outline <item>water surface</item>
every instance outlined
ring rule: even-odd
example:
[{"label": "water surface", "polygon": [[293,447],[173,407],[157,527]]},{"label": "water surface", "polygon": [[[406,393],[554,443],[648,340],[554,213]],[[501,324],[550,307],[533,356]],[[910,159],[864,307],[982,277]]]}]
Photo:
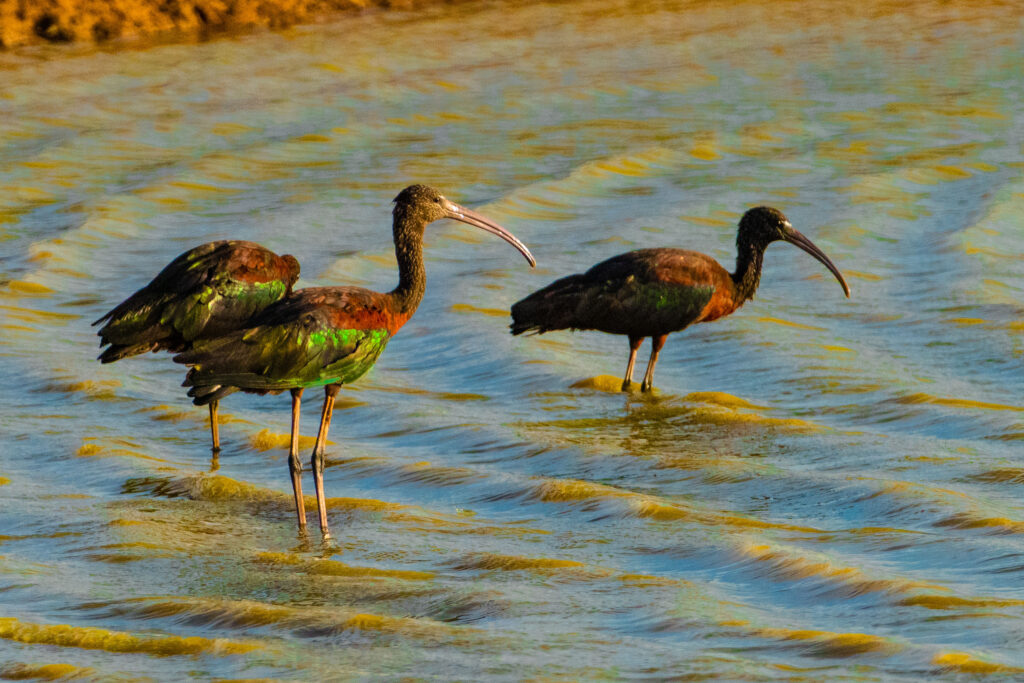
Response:
[{"label": "water surface", "polygon": [[[0,55],[0,519],[0,676],[108,680],[259,678],[581,679],[920,680],[932,676],[1024,676],[1024,461],[1024,177],[1024,23],[1012,4],[885,3],[663,3],[579,2],[367,15],[283,32],[136,49],[39,48]],[[387,290],[396,282],[388,202],[409,182],[426,182],[503,223],[531,246],[541,265],[532,272],[509,246],[460,224],[434,224],[427,233],[428,290],[420,310],[363,380],[340,393],[325,477],[335,541],[326,547],[296,537],[287,472],[288,397],[232,396],[224,402],[223,453],[211,463],[204,410],[192,407],[179,386],[183,369],[158,354],[100,366],[92,321],[147,281],[176,254],[206,240],[244,237],[300,258],[303,286],[352,283]],[[736,222],[746,207],[776,205],[842,267],[854,292],[849,301],[821,265],[787,244],[770,247],[758,296],[732,317],[670,337],[650,397],[615,392],[627,355],[626,339],[590,333],[514,338],[507,333],[509,304],[553,279],[630,248],[676,245],[708,252],[731,268]],[[302,431],[314,435],[319,396],[309,391]]]}]

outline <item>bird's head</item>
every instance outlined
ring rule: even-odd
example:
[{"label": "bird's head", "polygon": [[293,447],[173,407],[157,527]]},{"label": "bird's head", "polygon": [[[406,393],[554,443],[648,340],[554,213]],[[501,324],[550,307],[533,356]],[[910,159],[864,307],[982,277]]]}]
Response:
[{"label": "bird's head", "polygon": [[416,222],[424,226],[434,221],[447,217],[445,205],[448,201],[439,191],[426,185],[416,184],[405,188],[393,199],[395,206],[394,211],[396,215],[401,215],[417,219]]},{"label": "bird's head", "polygon": [[782,240],[793,244],[811,255],[829,269],[841,285],[846,296],[850,298],[850,289],[841,273],[828,257],[812,241],[795,229],[782,212],[772,207],[760,206],[748,210],[741,219],[737,236],[737,246],[741,249],[747,247],[761,252],[772,242]]},{"label": "bird's head", "polygon": [[777,209],[765,206],[760,206],[748,210],[743,216],[740,221],[737,239],[748,244],[765,247],[772,242],[780,240],[785,240],[788,233],[793,231],[792,225],[783,213]]},{"label": "bird's head", "polygon": [[510,232],[485,216],[450,201],[434,188],[419,183],[405,188],[394,199],[395,207],[396,229],[399,224],[416,226],[421,234],[426,225],[437,220],[448,218],[468,224],[498,236],[516,247],[533,267],[537,263],[527,247]]}]

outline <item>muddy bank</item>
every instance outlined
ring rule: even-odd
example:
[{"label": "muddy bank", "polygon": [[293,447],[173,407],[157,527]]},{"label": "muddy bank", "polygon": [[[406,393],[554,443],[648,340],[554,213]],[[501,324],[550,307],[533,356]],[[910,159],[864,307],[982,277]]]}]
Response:
[{"label": "muddy bank", "polygon": [[107,41],[120,38],[133,38],[156,35],[175,35],[190,36],[255,28],[280,28],[295,24],[320,20],[338,12],[377,8],[409,8],[426,3],[413,0],[0,0],[0,48],[43,42]]}]

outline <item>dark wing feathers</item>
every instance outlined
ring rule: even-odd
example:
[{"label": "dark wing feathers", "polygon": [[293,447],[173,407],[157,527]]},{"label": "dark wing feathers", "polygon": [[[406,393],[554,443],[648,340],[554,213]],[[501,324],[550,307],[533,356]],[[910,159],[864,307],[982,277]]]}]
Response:
[{"label": "dark wing feathers", "polygon": [[211,269],[222,268],[230,256],[232,248],[249,246],[260,247],[254,243],[238,241],[216,241],[200,245],[181,254],[173,260],[147,285],[92,324],[96,325],[107,320],[120,318],[133,311],[139,311],[158,302],[161,298],[175,295],[183,296],[203,285]]},{"label": "dark wing feathers", "polygon": [[514,304],[511,309],[513,320],[511,328],[513,334],[517,335],[525,332],[530,332],[538,334],[557,329],[580,328],[575,323],[578,311],[586,299],[586,291],[589,285],[585,274],[575,274],[560,279]]},{"label": "dark wing feathers", "polygon": [[258,312],[286,294],[297,277],[297,262],[291,273],[285,270],[291,266],[284,259],[255,243],[243,241],[221,241],[203,244],[180,255],[170,263],[148,284],[94,323],[108,322],[99,331],[102,345],[110,345],[99,357],[105,363],[150,350],[182,351],[196,338],[221,334],[241,325]]},{"label": "dark wing feathers", "polygon": [[616,334],[647,336],[683,329],[698,318],[714,293],[714,284],[692,275],[691,271],[703,267],[702,255],[681,250],[659,249],[645,249],[625,253],[599,263],[586,272],[565,277],[534,293],[512,306],[512,333],[534,332],[539,333],[562,329],[594,329]]}]

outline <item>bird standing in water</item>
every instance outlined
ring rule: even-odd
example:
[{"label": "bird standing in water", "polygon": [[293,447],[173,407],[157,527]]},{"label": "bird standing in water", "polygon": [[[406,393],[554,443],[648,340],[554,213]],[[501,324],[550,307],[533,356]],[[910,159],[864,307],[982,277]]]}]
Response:
[{"label": "bird standing in water", "polygon": [[[527,247],[502,227],[479,214],[449,201],[436,190],[420,184],[405,188],[394,200],[393,231],[400,281],[393,291],[381,293],[357,287],[323,287],[302,289],[262,311],[249,322],[247,327],[217,338],[204,340],[173,359],[191,367],[184,384],[198,406],[239,390],[259,394],[291,390],[295,406],[306,387],[325,386],[325,399],[311,463],[313,471],[320,526],[325,539],[330,538],[323,485],[324,449],[335,400],[341,385],[355,381],[372,367],[392,336],[410,319],[424,295],[425,277],[422,249],[424,230],[429,223],[447,217],[493,233],[515,246],[533,266],[535,262]],[[289,461],[298,525],[304,529],[306,522],[301,483],[302,466],[297,453],[298,424],[294,410]]]},{"label": "bird standing in water", "polygon": [[746,212],[738,225],[736,272],[730,273],[711,257],[697,252],[672,248],[642,249],[621,254],[596,265],[586,272],[565,277],[513,304],[511,329],[514,336],[525,332],[542,333],[560,329],[595,330],[628,336],[630,350],[622,390],[627,391],[631,383],[636,355],[643,338],[652,337],[652,350],[641,388],[644,392],[651,390],[655,365],[669,333],[682,330],[693,324],[712,321],[734,312],[753,296],[759,284],[764,253],[770,243],[781,240],[791,243],[810,254],[832,272],[849,298],[850,290],[841,273],[828,257],[806,237],[796,230],[778,209],[759,206]]},{"label": "bird standing in water", "polygon": [[[291,293],[300,271],[299,262],[291,255],[278,255],[254,242],[233,240],[208,242],[183,253],[166,266],[151,282],[92,324],[106,323],[98,332],[104,349],[98,359],[106,363],[150,351],[166,350],[175,353],[187,350],[196,340],[222,335],[241,326],[255,314]],[[212,448],[215,454],[220,450],[218,420],[218,401],[209,402]]]}]

